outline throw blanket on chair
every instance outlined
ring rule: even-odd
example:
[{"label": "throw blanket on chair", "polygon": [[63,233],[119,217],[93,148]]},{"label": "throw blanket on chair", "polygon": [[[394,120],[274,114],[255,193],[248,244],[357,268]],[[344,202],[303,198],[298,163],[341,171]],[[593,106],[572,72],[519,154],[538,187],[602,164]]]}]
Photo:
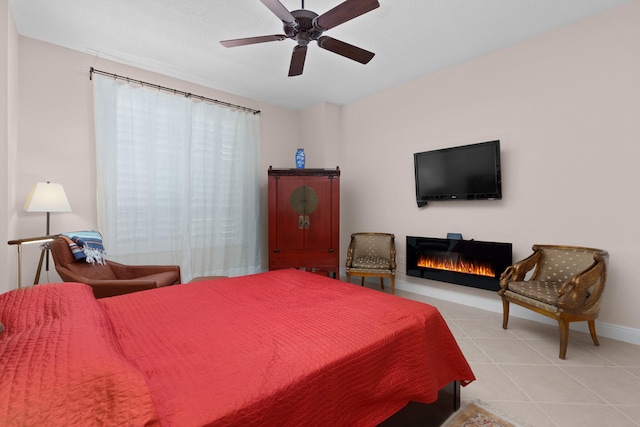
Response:
[{"label": "throw blanket on chair", "polygon": [[100,233],[96,231],[78,231],[80,232],[64,233],[60,235],[69,243],[69,246],[76,260],[85,259],[87,263],[92,263],[104,264],[104,260],[106,255],[102,242],[102,237]]}]

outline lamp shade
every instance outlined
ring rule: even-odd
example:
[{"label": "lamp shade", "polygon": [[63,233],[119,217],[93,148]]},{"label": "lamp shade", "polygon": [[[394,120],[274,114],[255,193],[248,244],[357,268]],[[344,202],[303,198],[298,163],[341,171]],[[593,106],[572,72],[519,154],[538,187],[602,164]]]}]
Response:
[{"label": "lamp shade", "polygon": [[28,212],[71,212],[71,207],[68,200],[62,185],[61,184],[46,182],[36,182],[33,186],[24,204],[24,210]]}]

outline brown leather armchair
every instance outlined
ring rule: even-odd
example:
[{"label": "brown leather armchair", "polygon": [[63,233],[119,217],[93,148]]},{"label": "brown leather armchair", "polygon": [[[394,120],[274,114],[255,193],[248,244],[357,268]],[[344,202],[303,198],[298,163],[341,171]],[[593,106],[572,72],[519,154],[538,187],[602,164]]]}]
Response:
[{"label": "brown leather armchair", "polygon": [[78,282],[90,285],[96,298],[108,297],[180,283],[180,267],[176,265],[168,266],[158,266],[126,265],[107,260],[105,260],[105,264],[91,264],[84,261],[75,259],[67,241],[59,236],[50,243],[50,248],[57,272],[65,282]]},{"label": "brown leather armchair", "polygon": [[507,268],[500,277],[501,290],[498,292],[503,302],[503,328],[507,329],[509,314],[509,304],[514,303],[557,320],[560,331],[560,346],[559,359],[565,359],[569,336],[569,322],[587,321],[592,340],[597,347],[599,343],[596,335],[595,320],[599,314],[607,274],[608,252],[603,250],[583,247],[548,245],[533,245],[534,253],[525,259]]},{"label": "brown leather armchair", "polygon": [[395,293],[396,252],[395,245],[395,238],[394,234],[386,233],[364,232],[366,233],[353,233],[347,253],[346,270],[347,281],[351,283],[351,276],[361,276],[361,284],[363,287],[365,277],[379,277],[382,289],[384,289],[384,278],[390,278],[391,284],[391,294]]}]

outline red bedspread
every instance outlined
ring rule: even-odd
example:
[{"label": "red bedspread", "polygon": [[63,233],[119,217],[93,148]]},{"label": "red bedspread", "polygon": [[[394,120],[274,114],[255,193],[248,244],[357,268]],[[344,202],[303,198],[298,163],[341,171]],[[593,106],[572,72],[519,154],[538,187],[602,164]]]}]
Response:
[{"label": "red bedspread", "polygon": [[170,287],[101,300],[116,330],[124,353],[146,378],[162,424],[167,426],[212,425],[273,426],[295,425],[314,426],[369,426],[377,424],[412,400],[428,403],[436,400],[438,390],[453,380],[474,380],[473,375],[440,314],[431,306],[296,270],[282,270],[250,276]]},{"label": "red bedspread", "polygon": [[287,270],[229,279],[172,286],[95,301],[89,286],[73,283],[41,285],[0,295],[0,318],[7,330],[0,335],[0,425],[131,425],[198,426],[202,425],[281,426],[374,426],[412,400],[428,403],[436,399],[438,390],[455,379],[464,383],[475,379],[439,312],[431,306],[296,270]]},{"label": "red bedspread", "polygon": [[145,379],[124,357],[115,338],[109,319],[97,302],[90,287],[73,283],[41,285],[0,295],[0,318],[6,329],[0,336],[0,426],[127,426],[158,425],[158,420]]}]

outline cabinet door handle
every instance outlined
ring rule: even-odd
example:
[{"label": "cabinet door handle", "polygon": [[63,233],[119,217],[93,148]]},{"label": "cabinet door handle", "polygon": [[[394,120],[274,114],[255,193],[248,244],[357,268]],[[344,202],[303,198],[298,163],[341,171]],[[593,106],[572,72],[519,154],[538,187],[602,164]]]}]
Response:
[{"label": "cabinet door handle", "polygon": [[303,229],[305,226],[305,220],[303,215],[299,215],[298,220],[298,227],[299,229]]},{"label": "cabinet door handle", "polygon": [[305,218],[304,223],[304,227],[305,229],[309,229],[310,227],[310,220],[308,215],[306,215]]}]

